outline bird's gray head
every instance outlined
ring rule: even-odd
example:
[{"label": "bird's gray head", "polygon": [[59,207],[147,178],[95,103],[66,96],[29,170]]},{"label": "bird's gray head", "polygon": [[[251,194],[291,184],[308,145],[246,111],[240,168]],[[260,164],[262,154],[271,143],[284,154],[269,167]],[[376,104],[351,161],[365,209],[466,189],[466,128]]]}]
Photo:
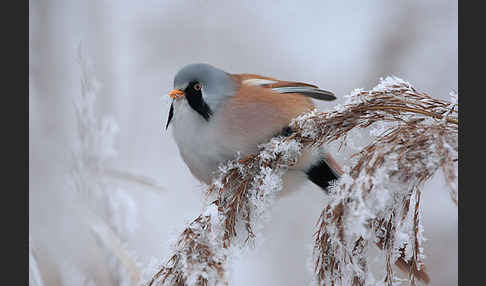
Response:
[{"label": "bird's gray head", "polygon": [[212,113],[216,111],[220,104],[234,93],[236,87],[234,82],[229,74],[208,64],[197,63],[188,65],[178,71],[174,79],[174,89],[176,93],[181,92],[182,98],[185,98],[190,106],[203,117],[207,120],[211,117]]}]

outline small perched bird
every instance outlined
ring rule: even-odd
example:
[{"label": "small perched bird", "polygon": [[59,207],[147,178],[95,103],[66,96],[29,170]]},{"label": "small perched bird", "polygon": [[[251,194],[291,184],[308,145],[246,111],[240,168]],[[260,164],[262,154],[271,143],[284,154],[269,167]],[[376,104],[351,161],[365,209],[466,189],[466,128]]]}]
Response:
[{"label": "small perched bird", "polygon": [[[274,78],[250,74],[231,74],[207,64],[190,64],[178,71],[174,79],[173,89],[169,94],[172,99],[166,129],[172,124],[173,134],[182,158],[193,175],[203,183],[210,184],[219,164],[225,161],[235,158],[238,152],[242,155],[254,153],[258,150],[257,146],[280,134],[285,135],[293,131],[288,127],[291,120],[301,114],[313,110],[314,106],[310,98],[328,101],[336,100],[332,92],[322,90],[313,85],[299,82],[281,81]],[[337,178],[341,172],[339,167],[330,155],[322,149],[310,150],[303,153],[297,165],[291,168],[284,177],[284,193],[289,193],[304,181],[309,180],[325,190],[331,181]]]}]

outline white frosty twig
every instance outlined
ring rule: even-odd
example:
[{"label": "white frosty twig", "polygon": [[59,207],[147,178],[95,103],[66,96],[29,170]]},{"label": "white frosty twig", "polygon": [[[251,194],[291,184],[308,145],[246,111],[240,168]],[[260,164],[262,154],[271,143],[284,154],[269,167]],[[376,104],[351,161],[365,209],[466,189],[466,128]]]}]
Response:
[{"label": "white frosty twig", "polygon": [[[136,285],[140,282],[141,276],[140,278],[141,272],[140,274],[139,266],[134,258],[132,254],[127,251],[122,242],[118,236],[102,219],[91,213],[89,219],[90,223],[90,227],[98,241],[102,249],[106,249],[109,256],[116,258],[119,263],[123,266],[123,271],[125,271],[127,275],[130,282],[125,284],[130,285]],[[118,275],[121,277],[126,275]]]},{"label": "white frosty twig", "polygon": [[[81,93],[73,99],[73,103],[76,117],[77,129],[77,145],[72,149],[73,163],[69,182],[74,190],[83,198],[86,205],[86,218],[94,236],[99,244],[107,253],[107,264],[112,278],[120,285],[135,285],[140,282],[141,272],[135,258],[124,246],[121,238],[123,234],[133,231],[136,224],[136,205],[131,196],[116,186],[106,182],[106,173],[112,170],[106,167],[107,162],[117,154],[114,144],[118,126],[112,118],[96,116],[95,107],[100,85],[93,75],[89,61],[85,58],[80,45],[78,52],[78,62],[81,68]],[[73,271],[74,276],[67,273],[60,273],[69,281],[79,280],[80,285],[92,284],[89,273],[86,277],[73,265],[66,265],[66,271]]]},{"label": "white frosty twig", "polygon": [[129,182],[135,183],[140,185],[146,187],[159,191],[165,191],[165,189],[160,182],[153,178],[127,171],[120,170],[112,168],[104,168],[104,175]]},{"label": "white frosty twig", "polygon": [[29,237],[29,285],[34,286],[44,286],[44,283],[42,277],[41,272],[38,265],[32,240],[30,236]]}]

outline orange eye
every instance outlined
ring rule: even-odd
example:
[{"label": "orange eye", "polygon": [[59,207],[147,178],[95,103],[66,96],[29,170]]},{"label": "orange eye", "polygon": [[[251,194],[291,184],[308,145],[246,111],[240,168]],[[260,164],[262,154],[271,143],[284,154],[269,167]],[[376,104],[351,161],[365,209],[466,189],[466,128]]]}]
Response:
[{"label": "orange eye", "polygon": [[198,82],[199,83],[195,83],[193,87],[195,89],[193,90],[200,91],[202,88],[202,84]]}]

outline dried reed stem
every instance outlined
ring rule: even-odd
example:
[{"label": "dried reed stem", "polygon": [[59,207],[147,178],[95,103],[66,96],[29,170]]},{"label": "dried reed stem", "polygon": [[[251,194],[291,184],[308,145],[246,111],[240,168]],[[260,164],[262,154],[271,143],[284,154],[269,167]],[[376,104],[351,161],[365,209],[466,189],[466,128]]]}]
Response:
[{"label": "dried reed stem", "polygon": [[[412,112],[432,117],[440,119],[444,118],[441,115],[419,109],[402,107],[398,106],[388,106],[384,105],[382,106],[376,106],[368,107],[368,109],[373,110],[385,110],[389,109],[401,111]],[[448,117],[446,117],[445,120],[450,123],[453,123],[457,125],[459,124],[457,119]]]},{"label": "dried reed stem", "polygon": [[[260,146],[259,153],[225,163],[220,170],[220,174],[208,190],[208,197],[213,200],[199,217],[191,223],[181,235],[168,261],[146,285],[227,285],[226,264],[236,248],[243,247],[256,238],[255,229],[260,227],[259,223],[267,208],[271,206],[276,193],[282,189],[281,177],[289,167],[295,165],[302,151],[339,139],[345,140],[348,132],[355,128],[366,128],[378,122],[387,124],[377,139],[356,155],[358,161],[343,174],[330,190],[330,201],[320,216],[315,234],[314,269],[317,285],[365,285],[370,275],[368,271],[367,251],[370,240],[383,250],[387,264],[385,282],[391,286],[394,280],[392,264],[411,274],[410,281],[417,278],[428,283],[429,278],[424,270],[422,248],[422,229],[419,210],[420,186],[433,175],[439,167],[446,171],[447,180],[454,181],[457,161],[457,105],[433,98],[417,91],[406,82],[396,78],[387,78],[371,91],[355,90],[345,105],[330,112],[312,112],[301,116],[289,124],[294,133],[286,137],[277,137]],[[457,187],[451,191],[451,198],[457,198]]]}]

